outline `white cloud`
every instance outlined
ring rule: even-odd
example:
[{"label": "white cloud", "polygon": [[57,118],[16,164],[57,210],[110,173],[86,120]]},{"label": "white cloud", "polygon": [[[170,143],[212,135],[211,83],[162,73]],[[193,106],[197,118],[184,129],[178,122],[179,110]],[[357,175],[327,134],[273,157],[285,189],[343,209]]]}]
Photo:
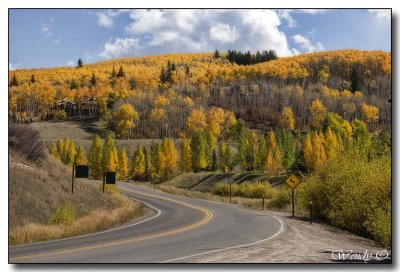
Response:
[{"label": "white cloud", "polygon": [[41,31],[45,36],[50,37],[52,35],[51,28],[48,24],[42,23],[41,26]]},{"label": "white cloud", "polygon": [[14,64],[10,62],[9,65],[9,69],[10,71],[19,69],[21,68],[21,64],[20,63],[16,63]]},{"label": "white cloud", "polygon": [[125,35],[103,45],[99,56],[105,58],[118,57],[135,53],[143,55],[182,52],[209,52],[217,49],[221,51],[234,50],[249,51],[275,50],[279,56],[288,56],[294,53],[289,46],[287,38],[284,32],[280,30],[281,24],[281,19],[276,10],[221,10],[203,10],[199,9],[193,10],[175,10],[171,9],[161,10],[152,9],[148,10],[141,9],[139,10],[118,10],[119,14],[127,12],[131,21],[125,26]]},{"label": "white cloud", "polygon": [[280,9],[276,10],[280,18],[284,19],[287,23],[288,28],[294,28],[299,26],[299,25],[295,19],[293,18],[292,14],[301,13],[311,15],[316,15],[325,13],[329,11],[328,9]]},{"label": "white cloud", "polygon": [[61,41],[62,40],[58,38],[58,39],[53,40],[52,42],[55,44],[59,44]]},{"label": "white cloud", "polygon": [[105,44],[103,49],[99,56],[106,59],[120,57],[124,55],[130,54],[134,54],[140,47],[138,39],[130,38],[126,38],[122,39],[118,38],[113,42],[108,42]]},{"label": "white cloud", "polygon": [[67,66],[74,66],[76,64],[74,60],[68,60],[67,62]]},{"label": "white cloud", "polygon": [[391,10],[389,9],[369,9],[368,12],[372,14],[378,18],[386,20],[391,20]]},{"label": "white cloud", "polygon": [[311,52],[320,51],[324,50],[324,49],[323,45],[319,42],[318,42],[315,44],[313,44],[310,40],[303,36],[299,34],[295,34],[297,35],[292,36],[292,38],[296,44],[297,44],[303,49],[307,52]]},{"label": "white cloud", "polygon": [[114,20],[109,16],[104,13],[98,13],[97,16],[98,16],[98,20],[97,21],[99,25],[104,27],[109,28],[113,27],[114,23]]},{"label": "white cloud", "polygon": [[218,23],[217,25],[211,27],[209,31],[211,39],[223,43],[233,43],[237,39],[240,37],[240,33],[237,30],[235,26],[231,26],[227,24]]}]

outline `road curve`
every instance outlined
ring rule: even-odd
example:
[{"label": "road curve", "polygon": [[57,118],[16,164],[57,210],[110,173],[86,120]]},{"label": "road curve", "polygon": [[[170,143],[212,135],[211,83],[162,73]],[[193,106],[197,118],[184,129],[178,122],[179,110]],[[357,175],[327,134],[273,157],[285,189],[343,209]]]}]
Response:
[{"label": "road curve", "polygon": [[190,261],[190,257],[223,250],[234,247],[245,246],[274,238],[283,231],[283,223],[277,218],[266,214],[199,199],[195,199],[158,192],[144,186],[140,186],[123,183],[118,183],[118,187],[130,198],[139,200],[156,210],[156,214],[150,218],[141,222],[90,235],[14,247],[9,247],[9,263],[149,263]]}]

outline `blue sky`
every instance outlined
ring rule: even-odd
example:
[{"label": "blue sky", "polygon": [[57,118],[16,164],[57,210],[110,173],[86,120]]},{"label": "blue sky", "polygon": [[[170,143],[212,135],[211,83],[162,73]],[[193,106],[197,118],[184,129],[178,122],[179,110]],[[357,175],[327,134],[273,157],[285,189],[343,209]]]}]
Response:
[{"label": "blue sky", "polygon": [[112,58],[182,52],[208,52],[216,50],[223,51],[230,49],[249,51],[275,49],[280,56],[288,56],[307,52],[346,49],[377,50],[391,51],[391,17],[390,10],[356,10],[352,9],[320,10],[191,10],[136,10],[66,9],[62,10],[46,9],[17,10],[13,9],[9,11],[9,65],[10,69],[76,65],[77,59],[82,58],[86,64]]}]

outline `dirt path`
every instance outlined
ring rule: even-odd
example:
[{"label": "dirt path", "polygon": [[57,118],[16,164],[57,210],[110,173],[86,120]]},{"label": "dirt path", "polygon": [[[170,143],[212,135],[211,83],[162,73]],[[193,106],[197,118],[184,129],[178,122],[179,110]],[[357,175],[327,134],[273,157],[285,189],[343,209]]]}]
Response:
[{"label": "dirt path", "polygon": [[[360,237],[342,230],[327,225],[316,223],[311,224],[307,221],[299,219],[293,219],[286,215],[270,212],[280,217],[284,223],[285,231],[274,240],[247,247],[227,250],[219,252],[183,260],[185,262],[208,263],[212,262],[221,263],[323,263],[336,262],[340,261],[335,259],[343,258],[340,262],[364,262],[364,258],[368,263],[381,261],[375,258],[378,251],[384,260],[388,251],[376,244],[374,241]],[[340,250],[344,253],[340,255]],[[387,262],[392,260],[386,259]]]}]

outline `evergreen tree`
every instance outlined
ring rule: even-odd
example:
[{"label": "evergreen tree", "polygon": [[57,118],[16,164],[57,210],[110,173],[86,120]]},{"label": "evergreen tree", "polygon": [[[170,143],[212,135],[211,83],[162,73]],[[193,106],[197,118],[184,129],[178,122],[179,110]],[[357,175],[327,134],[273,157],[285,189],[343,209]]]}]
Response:
[{"label": "evergreen tree", "polygon": [[117,78],[124,78],[125,77],[125,73],[122,66],[120,66],[120,68],[117,74]]},{"label": "evergreen tree", "polygon": [[133,155],[132,168],[132,175],[134,178],[138,178],[141,179],[145,177],[146,171],[146,154],[144,149],[142,146],[138,145],[135,150]]},{"label": "evergreen tree", "polygon": [[34,84],[35,82],[36,84],[36,79],[34,75],[32,73],[30,83]]},{"label": "evergreen tree", "polygon": [[102,179],[103,174],[102,157],[102,153],[101,139],[96,135],[93,139],[89,154],[89,169],[91,177],[95,179]]},{"label": "evergreen tree", "polygon": [[79,146],[76,152],[75,159],[74,163],[77,165],[86,165],[88,162],[84,148],[81,146]]},{"label": "evergreen tree", "polygon": [[180,167],[182,172],[186,172],[187,173],[192,171],[192,152],[190,144],[190,141],[187,139],[183,139],[180,146],[181,146],[181,154]]},{"label": "evergreen tree", "polygon": [[118,155],[118,159],[117,174],[119,180],[126,180],[128,176],[129,172],[129,160],[126,152],[125,149],[121,149]]},{"label": "evergreen tree", "polygon": [[218,50],[215,50],[214,54],[214,58],[220,58],[220,54]]},{"label": "evergreen tree", "polygon": [[159,81],[161,84],[165,84],[167,82],[166,78],[166,74],[164,66],[162,66],[161,69],[160,74]]},{"label": "evergreen tree", "polygon": [[258,153],[257,157],[256,170],[262,170],[264,167],[265,158],[266,154],[266,141],[264,136],[262,136],[259,140],[259,144]]},{"label": "evergreen tree", "polygon": [[92,76],[90,82],[90,86],[94,87],[94,85],[95,87],[97,83],[97,79],[94,73],[92,73]]},{"label": "evergreen tree", "polygon": [[248,142],[249,140],[249,152],[248,150],[249,158],[249,167],[251,171],[255,171],[257,167],[258,158],[259,152],[259,139],[257,134],[256,131],[253,130],[251,133]]},{"label": "evergreen tree", "polygon": [[219,159],[218,164],[218,168],[221,172],[226,173],[231,171],[234,165],[234,155],[230,147],[225,143],[221,143],[219,146],[218,151],[218,155]]},{"label": "evergreen tree", "polygon": [[82,68],[83,67],[83,63],[82,59],[78,59],[77,66],[77,68]]},{"label": "evergreen tree", "polygon": [[185,71],[185,75],[189,77],[190,75],[190,69],[188,65],[186,65]]},{"label": "evergreen tree", "polygon": [[11,80],[9,85],[11,86],[9,87],[18,86],[19,84],[19,83],[17,79],[16,74],[14,73]]}]

